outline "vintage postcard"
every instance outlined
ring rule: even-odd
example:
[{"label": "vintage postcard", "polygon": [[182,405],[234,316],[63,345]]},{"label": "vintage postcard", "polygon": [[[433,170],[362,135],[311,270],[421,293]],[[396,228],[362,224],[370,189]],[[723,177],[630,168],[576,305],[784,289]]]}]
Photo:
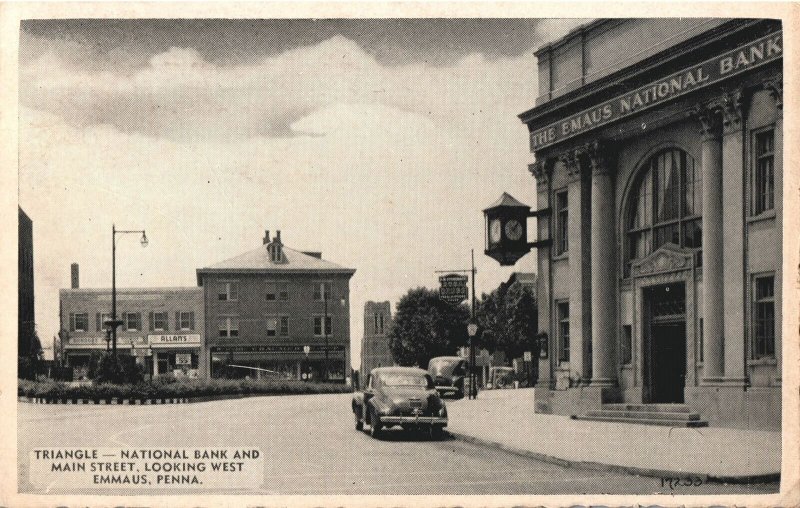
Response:
[{"label": "vintage postcard", "polygon": [[347,3],[17,4],[0,4],[3,94],[4,283],[16,291],[17,326],[4,319],[1,506],[339,506],[712,505],[787,506],[798,505],[798,199],[796,86],[797,6],[792,4],[455,4]]}]

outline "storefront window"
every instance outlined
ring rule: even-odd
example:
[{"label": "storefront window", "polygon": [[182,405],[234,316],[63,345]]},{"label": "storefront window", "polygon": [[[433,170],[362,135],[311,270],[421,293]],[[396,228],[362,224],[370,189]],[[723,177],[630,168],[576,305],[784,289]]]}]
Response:
[{"label": "storefront window", "polygon": [[656,154],[645,165],[646,170],[640,175],[632,191],[628,210],[625,276],[630,276],[630,268],[633,261],[645,257],[666,243],[671,243],[682,247],[699,249],[701,245],[702,233],[701,215],[702,211],[702,193],[700,168],[696,166],[694,159],[680,149],[669,149]]}]

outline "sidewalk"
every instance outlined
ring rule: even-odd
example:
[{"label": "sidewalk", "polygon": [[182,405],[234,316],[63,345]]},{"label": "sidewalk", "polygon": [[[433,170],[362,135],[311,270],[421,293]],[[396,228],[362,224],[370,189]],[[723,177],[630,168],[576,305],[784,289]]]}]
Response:
[{"label": "sidewalk", "polygon": [[534,414],[533,389],[485,391],[480,392],[477,400],[447,401],[449,420],[448,429],[456,438],[493,446],[542,460],[568,466],[617,471],[655,477],[698,476],[706,481],[735,482],[777,481],[780,475],[781,457],[781,434],[777,432],[740,430],[713,427],[701,428],[682,428],[573,420],[566,416]]}]

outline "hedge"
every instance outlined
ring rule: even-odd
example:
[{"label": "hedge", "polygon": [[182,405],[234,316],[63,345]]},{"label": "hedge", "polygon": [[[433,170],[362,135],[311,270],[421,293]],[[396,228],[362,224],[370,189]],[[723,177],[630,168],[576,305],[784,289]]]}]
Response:
[{"label": "hedge", "polygon": [[236,380],[220,379],[202,380],[160,381],[157,377],[155,380],[133,384],[91,384],[76,386],[71,386],[67,383],[55,381],[31,381],[18,379],[18,396],[52,399],[70,399],[107,400],[112,398],[129,399],[183,398],[213,396],[322,394],[327,393],[343,393],[350,392],[351,388],[343,384],[307,382],[292,380],[262,380],[244,379]]}]

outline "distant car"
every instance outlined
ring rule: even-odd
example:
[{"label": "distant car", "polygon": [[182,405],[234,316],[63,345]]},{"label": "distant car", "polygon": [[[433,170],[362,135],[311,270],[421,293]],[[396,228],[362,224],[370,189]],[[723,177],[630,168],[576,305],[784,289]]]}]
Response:
[{"label": "distant car", "polygon": [[464,387],[469,365],[466,359],[458,356],[444,356],[432,358],[429,363],[428,372],[434,381],[437,391],[443,396],[453,396],[457,398],[463,398],[465,394]]},{"label": "distant car", "polygon": [[428,373],[421,369],[409,367],[379,367],[372,370],[368,378],[364,391],[355,393],[352,400],[352,410],[354,414],[356,430],[363,430],[365,425],[369,426],[370,436],[378,438],[384,428],[399,426],[405,430],[420,429],[427,431],[432,439],[440,439],[448,422],[446,406],[439,396]]},{"label": "distant car", "polygon": [[490,368],[489,381],[486,387],[491,388],[500,389],[513,387],[516,373],[512,367],[498,366]]}]

